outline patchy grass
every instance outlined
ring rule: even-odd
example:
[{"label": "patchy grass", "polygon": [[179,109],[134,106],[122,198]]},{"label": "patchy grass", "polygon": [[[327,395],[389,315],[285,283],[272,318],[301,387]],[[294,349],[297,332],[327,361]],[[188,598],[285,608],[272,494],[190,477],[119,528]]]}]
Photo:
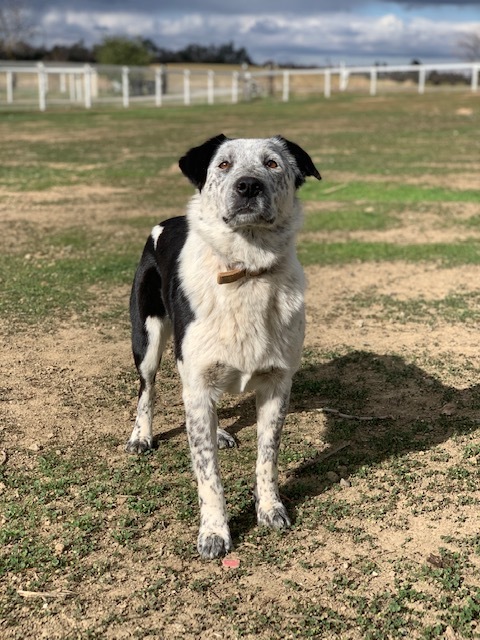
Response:
[{"label": "patchy grass", "polygon": [[364,308],[370,310],[369,316],[384,319],[393,319],[398,323],[417,322],[428,324],[435,324],[438,320],[452,322],[477,322],[480,316],[480,299],[478,293],[460,294],[452,294],[437,300],[428,300],[421,298],[401,300],[392,296],[382,295],[376,295],[374,291],[370,293],[366,292],[360,296],[356,296],[351,300],[352,308]]},{"label": "patchy grass", "polygon": [[[0,318],[4,334],[1,366],[0,461],[0,625],[2,638],[62,637],[67,638],[162,637],[277,638],[475,638],[480,634],[478,420],[480,383],[471,336],[478,318],[479,192],[454,180],[478,165],[479,114],[469,93],[371,98],[338,95],[330,100],[206,107],[25,113],[4,112],[1,127],[3,162],[0,172],[0,288]],[[300,371],[296,375],[280,455],[281,491],[293,520],[292,530],[282,533],[256,528],[253,495],[256,438],[254,397],[223,398],[219,407],[220,422],[237,438],[238,449],[219,453],[239,567],[236,571],[198,559],[195,547],[198,509],[184,430],[180,386],[172,354],[168,351],[162,367],[155,420],[156,448],[149,456],[129,457],[123,451],[135,408],[137,385],[128,347],[128,288],[147,233],[158,220],[180,213],[192,190],[175,166],[185,149],[222,130],[229,136],[282,134],[306,147],[321,170],[323,183],[307,182],[300,193],[308,211],[298,251],[309,276],[309,334]],[[419,229],[428,210],[432,242],[352,241],[351,232],[384,232],[408,224]],[[459,269],[466,286],[431,297],[414,279],[428,268],[433,282],[447,269]],[[443,230],[461,230],[463,241],[434,240],[435,229]],[[358,265],[373,265],[373,278],[361,282]],[[397,297],[394,286],[411,279],[411,290]],[[472,116],[461,118],[456,110],[472,104]],[[388,183],[389,174],[412,180]],[[422,186],[421,174],[428,173],[430,182]],[[439,175],[439,186],[431,186],[432,175]]]},{"label": "patchy grass", "polygon": [[313,200],[337,200],[341,191],[341,200],[371,202],[381,204],[390,203],[415,204],[420,203],[471,202],[478,203],[480,189],[449,189],[442,187],[415,186],[406,184],[391,184],[364,182],[348,182],[326,187],[325,184],[308,182],[302,191],[302,198],[308,201]]},{"label": "patchy grass", "polygon": [[476,240],[447,244],[443,243],[415,244],[398,244],[383,242],[365,242],[355,241],[335,242],[313,242],[306,240],[299,243],[299,256],[304,265],[319,264],[341,264],[372,261],[376,262],[405,261],[410,262],[433,261],[445,266],[468,264],[480,265],[480,245]]},{"label": "patchy grass", "polygon": [[329,231],[348,231],[371,230],[384,230],[394,226],[398,225],[398,218],[394,215],[392,215],[390,210],[380,205],[375,209],[371,206],[364,208],[351,207],[347,209],[343,209],[330,212],[321,211],[308,213],[305,218],[304,231],[308,232]]},{"label": "patchy grass", "polygon": [[129,253],[106,253],[100,252],[95,255],[89,250],[90,258],[77,256],[65,256],[54,259],[50,256],[40,257],[29,256],[27,260],[20,257],[1,257],[0,262],[2,273],[0,282],[3,286],[3,294],[0,300],[0,313],[16,323],[29,322],[42,322],[56,314],[58,319],[72,313],[85,312],[95,305],[96,295],[93,290],[94,285],[101,284],[102,289],[115,284],[131,282],[138,257],[131,249]]}]

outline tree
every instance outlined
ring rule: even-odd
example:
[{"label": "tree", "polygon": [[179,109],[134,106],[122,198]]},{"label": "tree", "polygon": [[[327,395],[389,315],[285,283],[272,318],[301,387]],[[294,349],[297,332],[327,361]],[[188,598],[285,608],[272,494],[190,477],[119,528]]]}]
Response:
[{"label": "tree", "polygon": [[254,64],[245,48],[236,49],[232,42],[220,45],[204,45],[193,43],[188,45],[182,49],[177,51],[172,51],[167,49],[159,48],[150,41],[143,41],[152,53],[153,59],[156,62],[167,63],[171,62],[198,63],[211,64],[216,63],[239,64],[245,63],[250,64]]},{"label": "tree", "polygon": [[246,63],[253,64],[245,48],[236,49],[232,41],[230,43],[219,45],[212,45],[206,46],[198,44],[191,44],[176,53],[177,57],[183,62],[219,63],[238,64]]},{"label": "tree", "polygon": [[469,61],[480,61],[480,32],[471,32],[463,35],[458,42],[457,45],[461,55],[461,57]]},{"label": "tree", "polygon": [[35,30],[22,0],[0,0],[0,47],[8,58],[12,58],[22,53],[26,46],[26,42],[34,35]]},{"label": "tree", "polygon": [[131,39],[123,36],[106,36],[101,44],[95,48],[95,58],[101,64],[117,65],[140,66],[147,66],[152,60],[151,53],[140,38]]},{"label": "tree", "polygon": [[74,62],[85,63],[94,62],[93,52],[85,46],[83,41],[79,41],[69,45],[55,45],[49,52],[44,54],[43,59],[47,61],[68,62]]}]

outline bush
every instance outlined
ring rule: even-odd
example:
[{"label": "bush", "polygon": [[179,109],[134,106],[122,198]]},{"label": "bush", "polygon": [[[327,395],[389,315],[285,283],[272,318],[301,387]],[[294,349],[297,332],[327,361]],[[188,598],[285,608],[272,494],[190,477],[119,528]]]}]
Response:
[{"label": "bush", "polygon": [[151,55],[140,38],[132,39],[121,36],[104,37],[102,44],[95,48],[95,57],[99,64],[112,65],[145,66],[151,63]]}]

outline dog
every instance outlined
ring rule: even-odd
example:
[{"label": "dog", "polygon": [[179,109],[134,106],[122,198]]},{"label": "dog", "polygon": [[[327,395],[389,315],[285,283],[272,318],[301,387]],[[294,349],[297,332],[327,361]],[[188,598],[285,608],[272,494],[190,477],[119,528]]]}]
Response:
[{"label": "dog", "polygon": [[130,301],[133,355],[140,380],[136,422],[125,449],[131,453],[144,453],[152,448],[152,422],[155,378],[167,340],[173,335],[174,351],[182,383],[187,434],[198,488],[200,523],[197,547],[201,558],[210,559],[225,556],[232,548],[224,494],[219,472],[217,449],[236,446],[233,437],[219,427],[215,405],[223,393],[256,392],[258,451],[256,466],[255,502],[258,523],[276,529],[288,527],[291,523],[279,494],[277,462],[281,433],[288,405],[292,378],[300,363],[305,324],[303,271],[296,256],[295,237],[301,223],[301,208],[295,193],[308,176],[322,179],[309,155],[298,145],[280,136],[266,139],[230,139],[221,134],[190,150],[179,161],[180,169],[197,189],[188,206],[186,215],[168,219],[154,227],[147,241],[134,278]]}]

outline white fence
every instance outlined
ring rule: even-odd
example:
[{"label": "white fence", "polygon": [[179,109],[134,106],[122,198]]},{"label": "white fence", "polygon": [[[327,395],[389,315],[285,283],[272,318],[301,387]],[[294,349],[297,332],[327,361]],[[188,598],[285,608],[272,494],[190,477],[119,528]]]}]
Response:
[{"label": "white fence", "polygon": [[371,95],[391,91],[415,91],[421,94],[439,87],[450,89],[454,86],[468,87],[474,92],[478,91],[480,62],[418,65],[290,69],[224,71],[181,69],[170,67],[128,67],[95,65],[41,63],[37,64],[0,62],[0,107],[37,105],[42,112],[50,105],[82,105],[87,109],[99,104],[118,104],[128,108],[132,103],[149,103],[158,107],[164,104],[184,104],[226,102],[235,102],[268,96],[287,101],[293,96],[319,94],[329,98],[333,91],[367,92]]}]

